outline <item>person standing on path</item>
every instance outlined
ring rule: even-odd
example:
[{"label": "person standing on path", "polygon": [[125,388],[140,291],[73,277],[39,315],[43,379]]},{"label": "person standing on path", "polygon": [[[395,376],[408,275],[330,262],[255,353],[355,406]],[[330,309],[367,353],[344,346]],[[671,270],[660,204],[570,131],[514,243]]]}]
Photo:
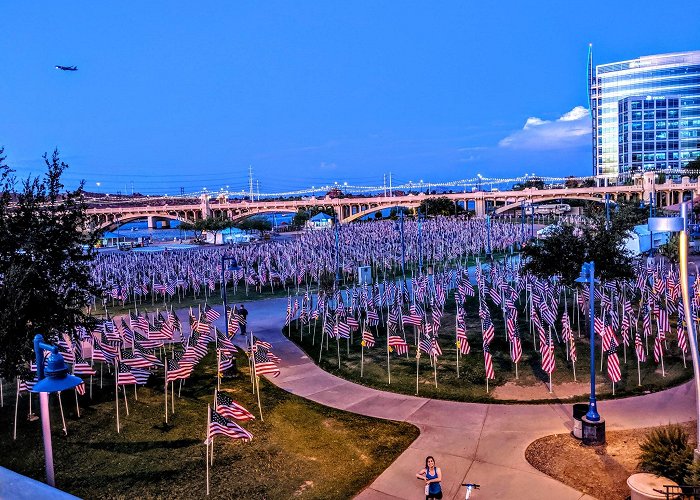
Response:
[{"label": "person standing on path", "polygon": [[242,304],[241,304],[238,309],[238,314],[240,318],[240,325],[242,334],[246,335],[246,329],[248,312],[244,305]]},{"label": "person standing on path", "polygon": [[425,492],[426,496],[426,500],[431,499],[442,499],[441,483],[442,477],[440,468],[436,467],[434,458],[431,456],[426,457],[426,463],[425,468],[419,471],[415,476],[419,479],[423,479],[426,487]]}]

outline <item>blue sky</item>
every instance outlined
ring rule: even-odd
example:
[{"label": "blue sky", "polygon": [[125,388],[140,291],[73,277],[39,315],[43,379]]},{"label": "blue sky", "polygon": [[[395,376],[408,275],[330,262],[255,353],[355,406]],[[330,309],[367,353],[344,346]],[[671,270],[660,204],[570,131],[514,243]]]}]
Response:
[{"label": "blue sky", "polygon": [[[700,17],[700,2],[670,1],[663,4],[624,0],[602,4],[553,1],[525,2],[272,1],[262,2],[6,2],[2,10],[4,33],[0,40],[0,143],[20,176],[40,172],[42,153],[57,147],[71,168],[65,177],[68,185],[85,178],[88,190],[141,192],[172,194],[206,188],[239,190],[247,186],[249,165],[265,193],[337,181],[377,186],[390,171],[396,183],[412,180],[439,181],[483,176],[512,176],[531,171],[543,175],[587,175],[591,172],[589,123],[586,110],[586,59],[589,42],[593,44],[594,62],[605,63],[650,54],[700,49],[700,30],[695,20]],[[55,64],[79,66],[75,73],[54,70]]]}]

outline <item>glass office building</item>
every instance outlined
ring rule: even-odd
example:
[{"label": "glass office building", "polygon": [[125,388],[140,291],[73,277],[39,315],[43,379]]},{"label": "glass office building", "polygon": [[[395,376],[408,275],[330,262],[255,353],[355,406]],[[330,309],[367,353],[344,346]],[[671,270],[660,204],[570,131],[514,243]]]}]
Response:
[{"label": "glass office building", "polygon": [[592,118],[594,175],[617,175],[624,178],[631,174],[647,170],[678,168],[700,156],[700,51],[647,56],[627,61],[598,65],[590,78],[590,106]]}]

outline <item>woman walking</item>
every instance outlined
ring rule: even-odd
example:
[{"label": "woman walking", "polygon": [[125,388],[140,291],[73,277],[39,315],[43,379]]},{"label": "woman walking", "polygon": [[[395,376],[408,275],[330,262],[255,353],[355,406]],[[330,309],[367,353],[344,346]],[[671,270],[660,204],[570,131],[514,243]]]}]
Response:
[{"label": "woman walking", "polygon": [[426,461],[425,468],[419,471],[416,475],[417,478],[425,480],[425,488],[426,500],[431,499],[442,499],[441,483],[442,477],[440,468],[436,466],[434,458],[431,456],[427,456]]}]

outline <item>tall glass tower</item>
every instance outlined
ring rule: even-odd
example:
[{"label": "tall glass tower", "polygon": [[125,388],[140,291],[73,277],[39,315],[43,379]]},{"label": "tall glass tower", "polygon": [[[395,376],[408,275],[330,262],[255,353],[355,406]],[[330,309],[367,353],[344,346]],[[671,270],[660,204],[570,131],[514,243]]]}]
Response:
[{"label": "tall glass tower", "polygon": [[633,173],[649,170],[679,168],[700,156],[700,51],[693,51],[640,57],[634,60],[597,65],[594,74],[589,60],[590,104],[592,119],[594,175],[606,175],[626,177]]}]

